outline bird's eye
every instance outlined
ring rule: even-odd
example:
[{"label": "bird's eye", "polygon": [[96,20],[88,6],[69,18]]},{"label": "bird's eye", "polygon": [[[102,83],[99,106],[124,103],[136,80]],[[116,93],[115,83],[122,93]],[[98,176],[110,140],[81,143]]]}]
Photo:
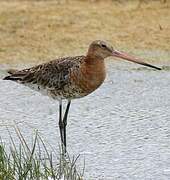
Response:
[{"label": "bird's eye", "polygon": [[106,45],[105,44],[101,44],[101,47],[106,48]]}]

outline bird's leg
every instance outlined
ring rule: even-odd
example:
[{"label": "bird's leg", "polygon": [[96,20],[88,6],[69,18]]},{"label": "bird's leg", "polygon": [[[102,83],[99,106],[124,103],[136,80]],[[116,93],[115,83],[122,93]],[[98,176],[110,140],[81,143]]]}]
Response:
[{"label": "bird's leg", "polygon": [[59,103],[59,124],[60,134],[61,142],[62,152],[65,152],[63,150],[65,149],[63,148],[64,142],[64,127],[62,117],[62,99]]},{"label": "bird's leg", "polygon": [[64,151],[65,149],[64,153],[66,153],[66,133],[67,119],[69,110],[71,102],[70,99],[67,104],[66,110],[64,116],[63,120],[64,132],[63,131],[64,135]]}]

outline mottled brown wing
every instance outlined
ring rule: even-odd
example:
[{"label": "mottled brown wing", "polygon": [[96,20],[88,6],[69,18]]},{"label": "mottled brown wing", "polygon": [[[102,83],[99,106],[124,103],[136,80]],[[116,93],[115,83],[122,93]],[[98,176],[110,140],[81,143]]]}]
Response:
[{"label": "mottled brown wing", "polygon": [[16,71],[12,74],[4,78],[4,80],[10,80],[18,82],[24,84],[36,84],[41,86],[44,87],[59,89],[63,88],[69,81],[69,74],[71,70],[79,66],[82,62],[84,58],[84,56],[78,56],[76,57],[70,57],[62,58],[55,60],[51,61],[47,63],[35,66],[31,68],[25,69],[20,71]]}]

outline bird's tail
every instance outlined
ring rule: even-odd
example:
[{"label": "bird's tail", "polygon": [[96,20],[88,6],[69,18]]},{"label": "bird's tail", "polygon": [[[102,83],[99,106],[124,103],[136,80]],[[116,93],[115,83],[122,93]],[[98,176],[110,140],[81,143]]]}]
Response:
[{"label": "bird's tail", "polygon": [[15,69],[10,69],[6,71],[10,74],[10,75],[3,78],[3,80],[8,80],[17,81],[22,79],[22,75],[24,74],[19,73],[19,71]]}]

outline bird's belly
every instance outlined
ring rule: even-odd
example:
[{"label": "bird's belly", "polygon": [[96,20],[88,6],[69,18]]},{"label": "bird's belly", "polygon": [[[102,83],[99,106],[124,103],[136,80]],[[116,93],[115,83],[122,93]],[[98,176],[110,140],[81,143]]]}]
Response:
[{"label": "bird's belly", "polygon": [[65,86],[59,89],[60,88],[54,88],[56,87],[51,88],[42,86],[37,84],[28,83],[24,83],[24,85],[32,89],[33,90],[37,91],[43,95],[51,97],[53,99],[59,100],[64,99],[73,99],[80,98],[86,96],[91,93],[98,88],[99,85],[100,87],[100,84],[97,85],[90,88],[86,85],[87,86],[80,86],[76,84],[73,83],[65,85]]},{"label": "bird's belly", "polygon": [[40,85],[36,84],[28,83],[24,83],[23,85],[30,88],[31,89],[40,93],[43,95],[51,97],[51,98],[56,100],[67,99],[74,99],[83,97],[87,95],[88,95],[88,93],[83,91],[82,89],[74,85],[65,85],[62,89],[58,89],[53,87],[53,88],[44,87]]},{"label": "bird's belly", "polygon": [[65,88],[59,89],[51,89],[48,94],[49,95],[50,93],[50,96],[54,99],[74,99],[83,97],[87,95],[89,95],[80,88],[76,86],[73,85],[67,86],[67,85],[63,87]]}]

